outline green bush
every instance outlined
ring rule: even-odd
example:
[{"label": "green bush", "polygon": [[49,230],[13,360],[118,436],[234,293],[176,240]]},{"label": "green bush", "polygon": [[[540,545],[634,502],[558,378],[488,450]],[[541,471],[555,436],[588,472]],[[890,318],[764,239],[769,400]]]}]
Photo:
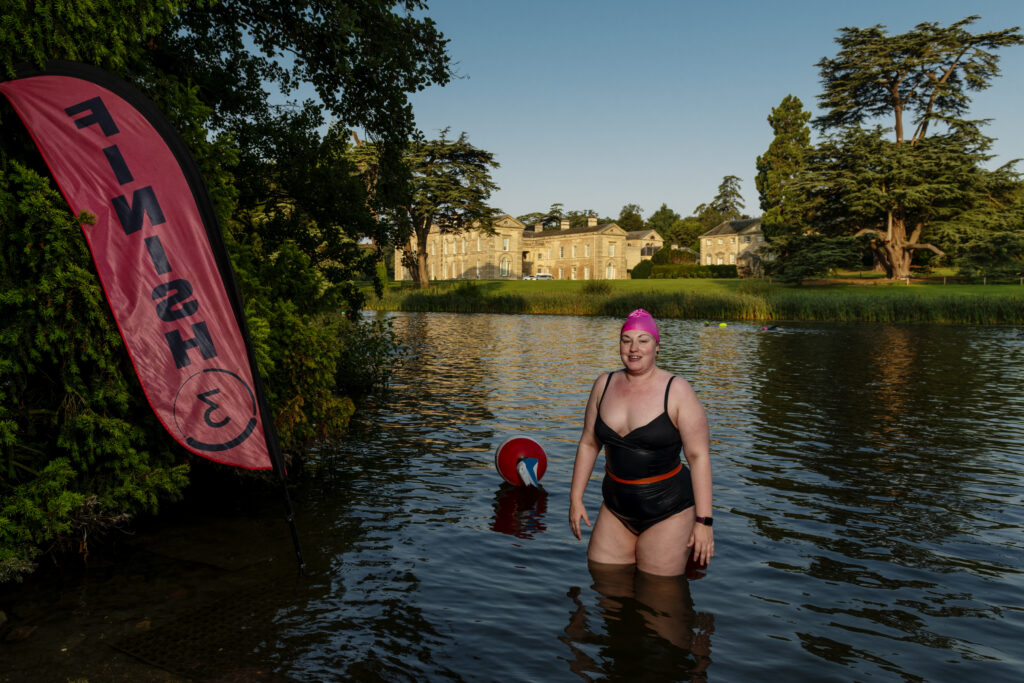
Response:
[{"label": "green bush", "polygon": [[651,260],[654,265],[675,265],[694,264],[697,257],[692,252],[681,249],[675,249],[665,246],[660,249],[652,256]]},{"label": "green bush", "polygon": [[0,500],[0,581],[16,579],[31,568],[42,547],[73,547],[87,553],[88,542],[137,513],[155,510],[160,498],[179,496],[186,484],[188,468],[183,451],[174,446],[146,403],[103,295],[81,229],[50,181],[29,168],[0,154]]},{"label": "green bush", "polygon": [[359,396],[386,388],[394,372],[404,359],[403,351],[398,342],[390,319],[352,321],[345,319],[341,320],[343,341],[336,369],[336,386],[338,391],[351,396]]},{"label": "green bush", "polygon": [[582,289],[583,294],[599,296],[611,294],[611,286],[607,281],[601,280],[589,280],[584,282]]},{"label": "green bush", "polygon": [[652,260],[643,260],[631,270],[630,275],[631,279],[648,279],[651,275],[653,264]]},{"label": "green bush", "polygon": [[658,279],[701,278],[708,278],[717,279],[738,277],[737,267],[733,265],[709,265],[682,264],[678,265],[655,265],[652,269],[651,278]]},{"label": "green bush", "polygon": [[956,260],[960,274],[975,282],[1013,282],[1024,275],[1024,236],[1010,232],[999,232],[988,235],[983,239],[976,240],[967,244],[962,255]]}]

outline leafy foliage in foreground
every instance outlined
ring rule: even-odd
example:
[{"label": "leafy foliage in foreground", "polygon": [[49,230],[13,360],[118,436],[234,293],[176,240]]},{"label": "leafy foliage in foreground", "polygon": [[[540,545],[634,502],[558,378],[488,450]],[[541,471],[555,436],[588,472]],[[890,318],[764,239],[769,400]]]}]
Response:
[{"label": "leafy foliage in foreground", "polygon": [[122,522],[128,514],[155,509],[161,496],[178,494],[186,483],[187,466],[168,438],[153,438],[162,431],[144,399],[108,309],[79,226],[47,179],[17,162],[0,160],[0,330],[0,527],[0,582],[14,578],[30,566],[38,547],[58,543],[87,550],[86,539]]},{"label": "leafy foliage in foreground", "polygon": [[[87,2],[6,2],[0,12],[0,61],[8,78],[20,61],[42,67],[47,59],[76,59],[117,73],[151,98],[181,134],[200,167],[214,201],[238,278],[259,367],[264,375],[282,446],[293,459],[312,443],[340,435],[354,409],[352,397],[386,383],[395,359],[395,342],[386,324],[358,321],[363,294],[352,281],[369,270],[390,239],[386,224],[377,220],[345,154],[347,129],[358,126],[378,142],[386,184],[401,185],[405,172],[399,161],[414,123],[407,93],[449,79],[446,42],[417,0],[264,1],[94,0]],[[80,228],[53,185],[30,139],[5,101],[0,101],[0,444],[0,583],[30,572],[40,552],[68,549],[87,554],[88,540],[181,493],[188,484],[190,456],[172,442],[147,406],[100,289]],[[322,103],[271,105],[267,85],[287,94],[303,83],[312,84]],[[335,120],[327,135],[319,133],[327,115]],[[358,246],[364,236],[374,239],[377,250]]]}]

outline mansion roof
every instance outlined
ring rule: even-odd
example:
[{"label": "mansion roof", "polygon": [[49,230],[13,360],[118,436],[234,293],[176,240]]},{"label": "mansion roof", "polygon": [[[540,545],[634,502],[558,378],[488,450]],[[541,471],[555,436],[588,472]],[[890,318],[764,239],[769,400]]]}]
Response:
[{"label": "mansion roof", "polygon": [[725,221],[716,226],[710,230],[702,234],[700,238],[722,235],[726,235],[747,234],[761,232],[761,218],[755,218],[751,219],[744,219]]},{"label": "mansion roof", "polygon": [[637,240],[635,239],[655,238],[653,237],[661,238],[661,235],[655,229],[640,229],[642,230],[629,231],[626,235],[627,239]]},{"label": "mansion roof", "polygon": [[547,238],[559,236],[584,234],[591,233],[601,233],[613,228],[616,230],[624,232],[616,223],[608,223],[603,225],[593,226],[582,226],[566,229],[556,229],[537,231],[525,230],[523,234],[523,238]]}]

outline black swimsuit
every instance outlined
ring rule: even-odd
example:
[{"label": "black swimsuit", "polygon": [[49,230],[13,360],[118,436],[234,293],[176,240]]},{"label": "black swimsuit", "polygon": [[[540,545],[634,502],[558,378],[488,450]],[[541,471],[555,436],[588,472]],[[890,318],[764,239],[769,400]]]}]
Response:
[{"label": "black swimsuit", "polygon": [[667,411],[669,390],[673,377],[669,380],[665,393],[665,407],[662,413],[650,422],[622,436],[607,426],[599,413],[613,373],[609,374],[599,403],[595,426],[595,436],[604,445],[606,456],[606,474],[602,486],[605,505],[632,533],[639,534],[659,522],[694,505],[692,486],[689,470],[681,462],[682,440]]}]

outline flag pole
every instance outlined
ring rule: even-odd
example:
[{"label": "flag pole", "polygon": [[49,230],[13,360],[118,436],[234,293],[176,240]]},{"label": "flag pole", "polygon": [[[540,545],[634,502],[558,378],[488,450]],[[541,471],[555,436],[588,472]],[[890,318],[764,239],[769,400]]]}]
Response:
[{"label": "flag pole", "polygon": [[[297,562],[299,574],[305,575],[305,565],[299,537],[295,523],[294,513],[287,484],[287,473],[276,430],[264,392],[262,380],[256,368],[253,366],[253,377],[266,439],[267,446],[273,468],[280,482],[285,510],[285,520],[289,526]],[[250,345],[247,328],[243,333],[247,347]],[[254,358],[250,350],[250,359]]]}]

